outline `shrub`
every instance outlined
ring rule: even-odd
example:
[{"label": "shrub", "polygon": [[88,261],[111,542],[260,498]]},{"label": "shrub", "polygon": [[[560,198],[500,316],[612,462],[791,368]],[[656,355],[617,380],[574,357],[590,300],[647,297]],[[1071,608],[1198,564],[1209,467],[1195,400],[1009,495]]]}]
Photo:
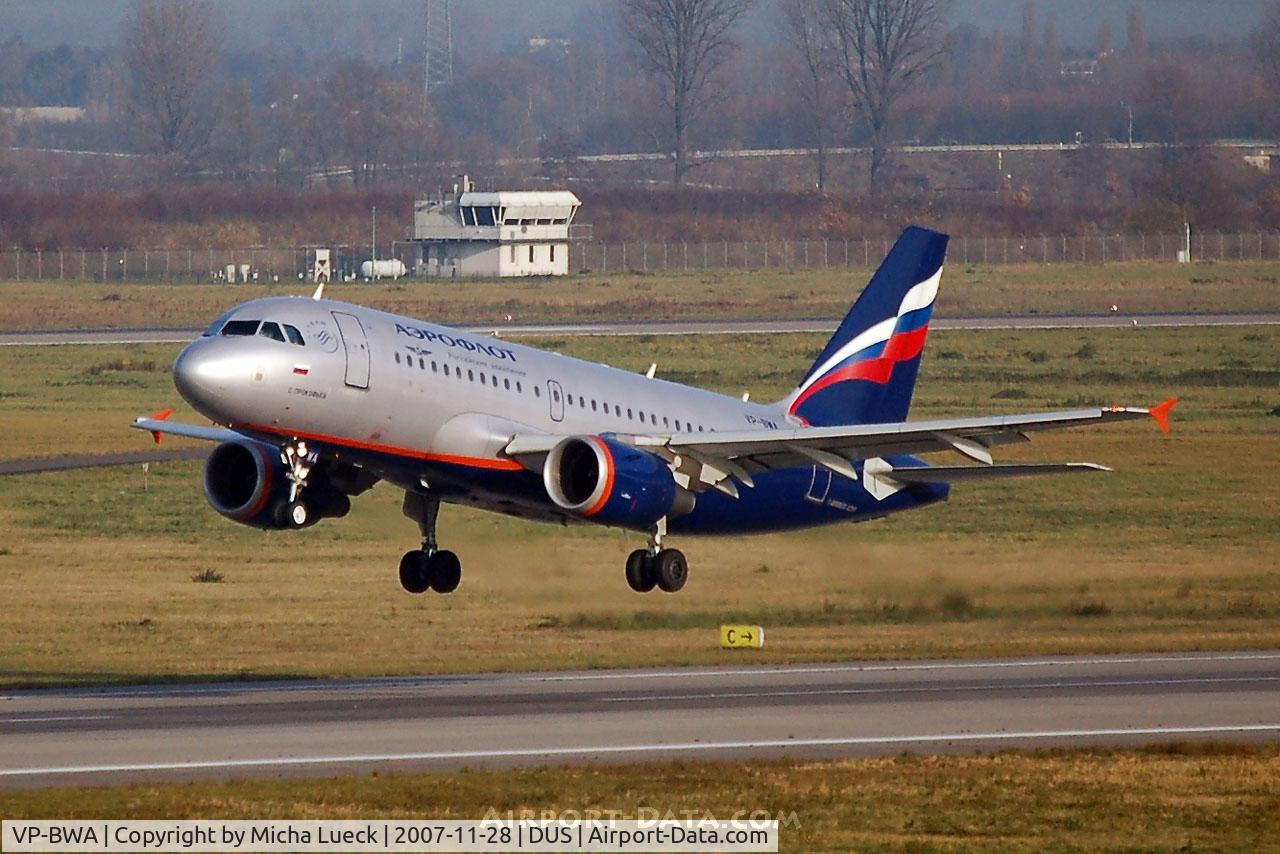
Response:
[{"label": "shrub", "polygon": [[1098,600],[1092,600],[1075,603],[1070,606],[1070,611],[1074,616],[1081,617],[1097,617],[1106,616],[1111,613],[1111,609],[1104,601]]},{"label": "shrub", "polygon": [[972,599],[965,593],[961,591],[952,591],[947,593],[941,598],[939,606],[941,612],[948,617],[957,618],[970,617],[976,610],[976,606]]}]

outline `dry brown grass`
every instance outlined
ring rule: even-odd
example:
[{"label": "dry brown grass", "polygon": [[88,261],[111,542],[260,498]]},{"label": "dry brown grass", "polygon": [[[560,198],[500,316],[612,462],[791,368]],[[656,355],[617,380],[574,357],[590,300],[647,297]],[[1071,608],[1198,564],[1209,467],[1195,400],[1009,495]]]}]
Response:
[{"label": "dry brown grass", "polygon": [[[0,480],[0,684],[238,675],[395,673],[722,662],[742,656],[717,649],[718,623],[741,619],[767,625],[770,645],[752,661],[1280,646],[1280,490],[1276,384],[1280,371],[1280,330],[1152,330],[936,333],[922,373],[915,415],[1035,410],[1091,402],[1151,402],[1174,392],[1184,395],[1170,438],[1144,423],[1050,435],[1000,455],[1007,459],[1089,459],[1115,465],[1115,474],[957,487],[948,505],[875,523],[777,536],[678,541],[694,567],[684,592],[637,597],[624,586],[620,566],[637,539],[615,531],[532,525],[452,507],[442,515],[442,536],[467,564],[463,587],[451,597],[404,595],[393,578],[397,559],[417,539],[394,490],[380,486],[356,502],[351,516],[295,535],[248,530],[221,519],[203,502],[195,463],[153,466],[147,491],[136,467]],[[133,415],[176,402],[165,366],[174,347],[14,348],[0,351],[0,415],[6,456],[142,448],[150,439],[126,427]],[[643,370],[657,352],[667,375],[766,399],[782,393],[822,343],[816,336],[755,336],[740,343],[736,359],[722,359],[725,338],[569,340],[548,344]],[[222,584],[195,584],[190,577],[206,569],[223,573]],[[1024,399],[993,398],[1010,387],[1025,391]],[[944,600],[953,594],[969,603],[961,610]]]},{"label": "dry brown grass", "polygon": [[0,792],[0,813],[9,819],[54,817],[136,819],[209,818],[371,819],[382,818],[582,817],[613,811],[627,817],[707,815],[723,818],[760,811],[780,821],[780,851],[883,850],[1144,850],[1275,851],[1280,837],[1280,747],[1173,745],[1139,750],[1082,750],[966,756],[911,756],[840,761],[689,763],[287,780]]},{"label": "dry brown grass", "polygon": [[[714,270],[705,272],[592,274],[550,279],[331,285],[326,295],[439,322],[503,323],[508,314],[520,322],[558,320],[790,318],[842,317],[871,273],[866,268],[803,270]],[[954,259],[946,271],[938,316],[1033,314],[1102,314],[1114,303],[1125,313],[1280,311],[1280,261],[1209,263],[1186,265],[1157,263],[967,266]],[[0,282],[0,330],[83,328],[202,328],[232,305],[260,296],[310,293],[310,286],[295,281],[274,285],[147,284],[113,282],[105,284],[45,282]]]}]

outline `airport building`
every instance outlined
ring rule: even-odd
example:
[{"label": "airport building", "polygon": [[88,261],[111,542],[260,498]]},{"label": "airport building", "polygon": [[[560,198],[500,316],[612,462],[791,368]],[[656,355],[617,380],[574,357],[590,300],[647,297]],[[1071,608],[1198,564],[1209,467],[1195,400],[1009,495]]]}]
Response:
[{"label": "airport building", "polygon": [[417,247],[413,261],[416,274],[432,277],[496,277],[566,275],[569,271],[570,243],[574,219],[581,202],[571,191],[516,191],[476,192],[469,189],[448,199],[415,202],[413,242]]}]

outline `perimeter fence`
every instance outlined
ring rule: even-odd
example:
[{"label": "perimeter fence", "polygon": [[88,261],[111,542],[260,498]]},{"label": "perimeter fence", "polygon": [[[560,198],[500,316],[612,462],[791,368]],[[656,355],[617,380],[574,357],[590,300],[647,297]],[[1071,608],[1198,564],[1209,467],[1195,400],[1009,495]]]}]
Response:
[{"label": "perimeter fence", "polygon": [[[253,247],[241,248],[206,248],[30,250],[0,248],[0,280],[143,281],[201,282],[310,280],[314,255],[309,247]],[[768,241],[620,242],[574,241],[570,253],[573,273],[643,273],[730,269],[812,269],[832,267],[869,267],[880,262],[893,242],[889,238]],[[966,265],[1047,264],[1070,262],[1107,264],[1141,261],[1176,262],[1185,246],[1185,236],[1176,234],[992,237],[954,236],[950,242],[949,261]],[[1280,232],[1194,233],[1190,241],[1192,261],[1280,260]],[[334,279],[357,277],[361,261],[369,259],[369,247],[342,247],[334,252]],[[388,249],[379,246],[379,258],[400,258],[413,276],[416,246],[399,240]]]}]

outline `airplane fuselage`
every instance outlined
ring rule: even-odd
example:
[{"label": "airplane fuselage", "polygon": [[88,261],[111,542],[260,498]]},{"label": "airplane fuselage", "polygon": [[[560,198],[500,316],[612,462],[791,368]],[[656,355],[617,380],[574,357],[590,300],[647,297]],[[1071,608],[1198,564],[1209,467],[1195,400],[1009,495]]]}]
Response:
[{"label": "airplane fuselage", "polygon": [[[549,499],[540,474],[502,452],[515,434],[654,436],[727,431],[794,429],[795,424],[782,406],[755,403],[486,336],[336,301],[283,297],[254,300],[234,308],[182,352],[174,368],[179,391],[202,414],[237,431],[269,441],[302,440],[331,457],[365,466],[406,490],[428,490],[445,502],[471,505],[516,516],[553,521],[577,521]],[[946,499],[946,484],[915,484],[886,496],[874,497],[857,482],[816,465],[762,471],[736,498],[711,489],[699,493],[692,511],[668,520],[669,531],[707,534],[782,530],[868,519]],[[896,465],[913,459],[899,456],[887,461]]]}]

